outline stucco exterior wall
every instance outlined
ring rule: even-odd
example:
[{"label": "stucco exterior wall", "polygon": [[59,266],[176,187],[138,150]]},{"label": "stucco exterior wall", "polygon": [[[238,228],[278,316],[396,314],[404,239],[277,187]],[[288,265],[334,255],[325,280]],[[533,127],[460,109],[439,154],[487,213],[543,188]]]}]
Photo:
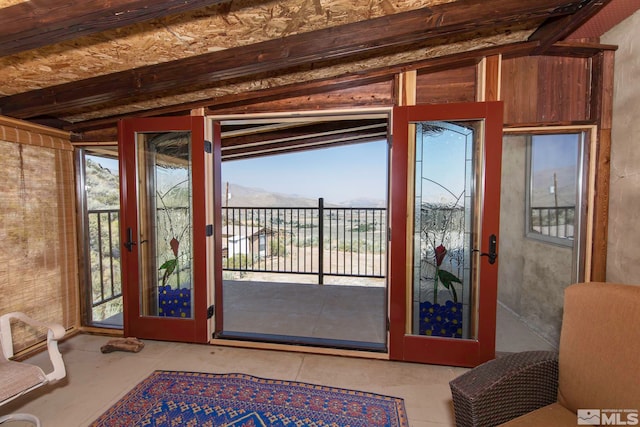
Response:
[{"label": "stucco exterior wall", "polygon": [[640,284],[640,251],[637,246],[640,241],[640,225],[637,220],[640,210],[640,10],[601,37],[601,43],[619,45],[615,58],[615,73],[612,135],[610,196],[608,234],[607,271],[607,281],[630,284]]}]

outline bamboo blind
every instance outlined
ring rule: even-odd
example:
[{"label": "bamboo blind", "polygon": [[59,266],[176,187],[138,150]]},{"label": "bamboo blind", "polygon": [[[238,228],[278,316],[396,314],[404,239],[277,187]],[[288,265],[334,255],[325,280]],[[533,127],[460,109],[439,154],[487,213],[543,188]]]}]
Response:
[{"label": "bamboo blind", "polygon": [[[3,173],[0,215],[0,240],[4,249],[0,252],[0,314],[19,310],[40,321],[61,323],[67,329],[76,326],[78,307],[77,289],[78,285],[73,150],[67,134],[0,117],[0,169]],[[21,324],[16,324],[14,331],[14,350],[19,351],[46,339],[45,331],[35,331]]]}]

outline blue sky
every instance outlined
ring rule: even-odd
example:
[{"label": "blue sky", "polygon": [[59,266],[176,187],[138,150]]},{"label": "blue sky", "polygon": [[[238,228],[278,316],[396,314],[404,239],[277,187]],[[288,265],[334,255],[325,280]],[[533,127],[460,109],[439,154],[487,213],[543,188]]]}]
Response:
[{"label": "blue sky", "polygon": [[[247,187],[263,189],[267,191],[313,198],[324,197],[327,203],[337,203],[362,198],[386,201],[387,181],[387,163],[388,157],[386,140],[374,142],[356,144],[243,160],[225,161],[222,165],[222,187],[227,182]],[[87,156],[117,173],[118,165],[116,160]]]},{"label": "blue sky", "polygon": [[575,166],[578,157],[578,145],[580,138],[580,134],[554,134],[552,135],[537,135],[534,137],[535,149],[533,152],[533,164],[536,172],[537,168],[553,170],[569,166]]},{"label": "blue sky", "polygon": [[[376,142],[356,144],[244,160],[224,161],[222,167],[222,187],[227,183],[262,189],[267,191],[313,198],[323,197],[328,203],[339,203],[356,199],[386,200],[387,182],[387,165],[388,157],[386,140]],[[536,136],[537,149],[534,153],[533,163],[540,169],[556,169],[575,164],[577,156],[577,134],[567,135],[544,135]],[[429,162],[432,175],[439,177],[443,182],[450,171],[452,158],[440,158],[435,162]],[[116,160],[90,156],[94,160],[116,172],[118,167]],[[450,148],[441,151],[440,155],[457,156],[457,151]],[[450,182],[444,182],[447,186],[459,191],[458,186]]]},{"label": "blue sky", "polygon": [[222,165],[222,176],[223,186],[227,182],[247,187],[258,188],[273,192],[298,195],[311,198],[324,197],[326,202],[337,203],[361,198],[385,200],[387,187],[387,146],[386,141],[356,144],[243,160],[224,161]]},{"label": "blue sky", "polygon": [[119,167],[117,159],[112,159],[104,157],[99,156],[95,156],[87,154],[86,157],[106,168],[110,170],[117,175]]},{"label": "blue sky", "polygon": [[433,135],[418,136],[417,159],[421,161],[416,172],[423,180],[416,183],[416,189],[420,194],[422,202],[441,203],[456,203],[462,205],[464,201],[461,197],[465,189],[466,165],[466,152],[469,148],[473,134],[464,128],[452,127],[446,131]]}]

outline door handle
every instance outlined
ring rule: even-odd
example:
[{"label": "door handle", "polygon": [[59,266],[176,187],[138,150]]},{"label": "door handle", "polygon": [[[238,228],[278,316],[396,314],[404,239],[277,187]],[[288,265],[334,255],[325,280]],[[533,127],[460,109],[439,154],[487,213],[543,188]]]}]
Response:
[{"label": "door handle", "polygon": [[130,253],[132,250],[133,246],[137,244],[136,242],[132,240],[133,236],[131,227],[128,227],[127,230],[127,240],[124,244],[124,245]]},{"label": "door handle", "polygon": [[[480,256],[487,256],[488,258],[489,264],[494,264],[496,260],[497,256],[497,251],[496,253],[497,245],[497,238],[495,234],[491,234],[489,237],[489,249],[488,253],[481,252]],[[480,250],[476,249],[472,250],[475,252],[480,252]]]}]

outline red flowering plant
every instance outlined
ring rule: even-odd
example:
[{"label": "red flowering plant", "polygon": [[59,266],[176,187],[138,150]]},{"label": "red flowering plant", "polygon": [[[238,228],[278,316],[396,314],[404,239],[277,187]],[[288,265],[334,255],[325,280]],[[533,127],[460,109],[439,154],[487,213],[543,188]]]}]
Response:
[{"label": "red flowering plant", "polygon": [[178,263],[178,257],[179,241],[174,237],[170,242],[170,246],[174,255],[174,258],[172,258],[163,263],[159,268],[159,270],[164,270],[162,278],[162,285],[160,286],[165,286],[170,276],[176,268]]},{"label": "red flowering plant", "polygon": [[156,189],[156,201],[158,206],[156,217],[157,261],[160,265],[158,269],[158,316],[191,318],[191,276],[190,272],[192,261],[190,243],[191,224],[189,218],[189,179],[177,182],[170,180],[160,187],[170,186],[164,191]]},{"label": "red flowering plant", "polygon": [[[166,191],[156,190],[156,201],[160,205],[156,219],[158,240],[167,242],[171,252],[164,246],[158,261],[162,258],[166,259],[158,269],[162,274],[160,287],[168,286],[172,273],[176,273],[175,285],[179,288],[181,284],[180,275],[181,271],[190,267],[191,259],[188,247],[188,236],[191,230],[191,225],[189,220],[183,216],[185,204],[188,204],[188,196],[185,196],[185,185],[188,186],[189,180],[183,180],[173,184]],[[180,253],[181,243],[186,243],[187,250]]]},{"label": "red flowering plant", "polygon": [[435,254],[436,272],[434,276],[433,303],[437,303],[437,298],[439,283],[440,283],[451,292],[454,300],[457,304],[457,293],[452,283],[462,283],[459,278],[450,272],[441,268],[442,263],[447,253],[447,249],[441,244],[435,248]]}]

